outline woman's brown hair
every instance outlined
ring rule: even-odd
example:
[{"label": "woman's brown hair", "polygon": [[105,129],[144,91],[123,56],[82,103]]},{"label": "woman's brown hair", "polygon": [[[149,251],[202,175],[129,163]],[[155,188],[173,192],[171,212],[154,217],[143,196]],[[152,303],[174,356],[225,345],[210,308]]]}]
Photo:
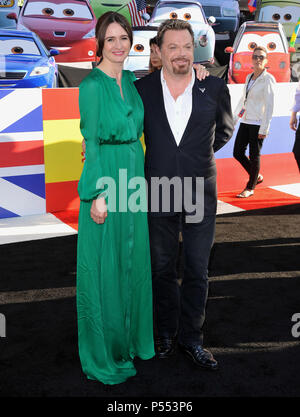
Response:
[{"label": "woman's brown hair", "polygon": [[131,27],[129,23],[126,18],[122,15],[116,12],[109,11],[105,13],[98,19],[95,30],[97,42],[98,43],[97,54],[98,57],[102,57],[102,52],[104,45],[105,37],[108,26],[112,23],[117,23],[125,30],[128,35],[130,41],[131,47],[133,42],[133,36]]}]

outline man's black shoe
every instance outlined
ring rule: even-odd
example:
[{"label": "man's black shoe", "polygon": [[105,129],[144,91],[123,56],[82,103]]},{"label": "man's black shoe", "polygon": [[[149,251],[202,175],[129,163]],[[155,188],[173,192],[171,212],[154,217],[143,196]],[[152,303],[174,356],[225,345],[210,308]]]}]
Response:
[{"label": "man's black shoe", "polygon": [[157,337],[155,341],[155,345],[156,355],[160,358],[166,358],[174,354],[175,350],[175,338],[173,337]]},{"label": "man's black shoe", "polygon": [[218,363],[214,358],[211,352],[210,352],[202,347],[201,345],[197,344],[190,345],[180,344],[180,348],[199,366],[205,368],[209,370],[217,370],[218,368]]}]

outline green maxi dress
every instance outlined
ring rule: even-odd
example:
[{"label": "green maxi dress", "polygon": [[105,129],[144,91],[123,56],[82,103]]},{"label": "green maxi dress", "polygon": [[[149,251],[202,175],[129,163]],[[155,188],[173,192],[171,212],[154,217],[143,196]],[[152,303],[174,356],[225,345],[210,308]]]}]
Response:
[{"label": "green maxi dress", "polygon": [[[143,105],[133,83],[136,77],[129,71],[123,70],[122,79],[123,99],[115,79],[108,76],[98,68],[94,68],[82,82],[79,89],[80,128],[86,143],[86,158],[78,187],[80,199],[77,263],[77,307],[79,355],[83,371],[89,379],[101,381],[105,384],[118,384],[137,373],[132,360],[136,356],[144,360],[154,357],[151,270],[147,218],[146,211],[126,210],[125,205],[129,199],[139,195],[136,201],[139,205],[146,195],[140,186],[128,190],[123,177],[119,178],[120,169],[126,174],[128,183],[133,177],[139,177],[144,183],[144,156],[142,146],[139,139],[143,131]],[[104,224],[96,224],[90,216],[91,202],[108,189],[100,179],[104,177],[111,177],[117,186],[116,212],[108,206],[108,215]],[[109,205],[110,194],[105,194]]]}]

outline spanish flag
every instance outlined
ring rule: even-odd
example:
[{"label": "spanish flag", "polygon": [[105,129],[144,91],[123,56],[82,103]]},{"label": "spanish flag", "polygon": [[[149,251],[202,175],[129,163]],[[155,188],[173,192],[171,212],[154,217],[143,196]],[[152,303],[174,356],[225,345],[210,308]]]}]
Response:
[{"label": "spanish flag", "polygon": [[75,210],[79,208],[79,199],[77,188],[83,166],[81,153],[82,151],[81,144],[83,139],[80,130],[80,117],[78,101],[78,96],[79,92],[78,88],[70,88],[66,89],[43,89],[43,121],[44,143],[45,173],[46,197],[47,212],[53,212],[65,210]]}]

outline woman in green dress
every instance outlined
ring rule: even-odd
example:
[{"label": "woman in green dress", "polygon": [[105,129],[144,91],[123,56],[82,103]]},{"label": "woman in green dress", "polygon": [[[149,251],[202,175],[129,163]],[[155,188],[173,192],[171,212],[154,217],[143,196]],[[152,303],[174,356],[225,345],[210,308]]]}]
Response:
[{"label": "woman in green dress", "polygon": [[[123,70],[123,64],[132,45],[132,30],[126,19],[118,13],[108,12],[99,18],[96,27],[96,36],[100,62],[81,83],[79,88],[80,128],[86,143],[86,157],[78,188],[81,203],[79,217],[77,264],[77,301],[79,354],[83,371],[89,379],[100,381],[105,384],[119,384],[137,373],[133,363],[134,357],[149,359],[154,356],[152,310],[152,291],[147,216],[146,210],[137,210],[126,207],[129,199],[134,200],[135,190],[126,185],[136,177],[140,179],[144,177],[144,156],[140,138],[143,132],[143,105],[133,83],[135,77],[131,72]],[[145,189],[141,186],[139,190],[139,199],[145,201]],[[113,193],[114,187],[109,186],[112,180],[117,192]]]}]

